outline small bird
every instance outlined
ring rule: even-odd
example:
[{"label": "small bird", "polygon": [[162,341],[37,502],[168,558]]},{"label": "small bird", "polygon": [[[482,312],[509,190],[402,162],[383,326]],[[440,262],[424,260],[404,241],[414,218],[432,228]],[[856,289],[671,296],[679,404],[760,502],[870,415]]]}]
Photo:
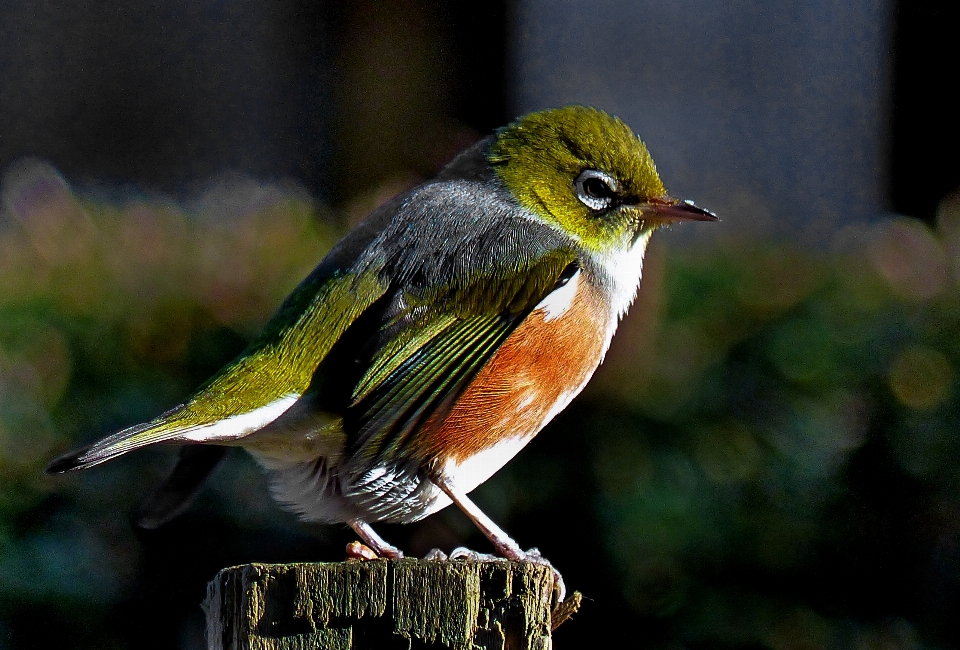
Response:
[{"label": "small bird", "polygon": [[582,390],[605,355],[618,323],[634,299],[640,280],[644,251],[653,232],[663,225],[686,220],[715,221],[713,213],[668,196],[645,145],[623,121],[595,108],[574,105],[527,114],[460,153],[435,178],[390,200],[344,237],[281,305],[257,339],[186,401],[150,421],[123,430],[51,461],[48,474],[89,468],[150,444],[183,444],[177,466],[142,509],[141,526],[157,527],[186,508],[229,446],[245,447],[270,474],[273,497],[306,520],[348,524],[377,556],[399,559],[403,554],[372,530],[372,522],[414,522],[454,503],[480,528],[502,558],[543,561],[536,550],[525,552],[466,496],[503,466]]}]

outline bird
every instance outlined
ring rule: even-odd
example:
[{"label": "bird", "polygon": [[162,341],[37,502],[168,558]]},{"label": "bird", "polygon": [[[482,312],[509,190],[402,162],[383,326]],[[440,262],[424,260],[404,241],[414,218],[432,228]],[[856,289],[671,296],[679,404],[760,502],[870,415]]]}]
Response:
[{"label": "bird", "polygon": [[619,322],[637,296],[646,246],[655,230],[677,222],[718,220],[714,213],[668,195],[645,144],[623,120],[594,107],[571,105],[527,113],[461,152],[432,179],[387,201],[349,232],[283,302],[249,346],[182,403],[147,422],[130,427],[54,459],[45,471],[56,474],[89,468],[148,445],[181,444],[177,465],[142,507],[140,525],[153,529],[186,509],[229,447],[244,447],[268,473],[273,497],[307,521],[348,524],[376,558],[401,558],[404,554],[373,531],[374,522],[411,523],[455,503],[491,542],[499,558],[546,562],[534,548],[526,552],[467,496],[507,463],[584,388],[606,353]]}]

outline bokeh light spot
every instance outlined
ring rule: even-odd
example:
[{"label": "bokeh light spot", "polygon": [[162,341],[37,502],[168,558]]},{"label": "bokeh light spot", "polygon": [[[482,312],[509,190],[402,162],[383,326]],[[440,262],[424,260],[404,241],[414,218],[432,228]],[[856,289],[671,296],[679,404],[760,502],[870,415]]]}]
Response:
[{"label": "bokeh light spot", "polygon": [[944,292],[951,283],[949,263],[945,250],[932,231],[918,220],[899,219],[878,224],[869,248],[869,256],[875,267],[899,296],[912,300],[928,300]]},{"label": "bokeh light spot", "polygon": [[924,346],[911,346],[901,351],[891,365],[888,375],[888,381],[891,389],[899,401],[906,406],[916,409],[931,409],[943,403],[951,395],[954,376],[954,368],[948,359],[940,352],[932,348]]},{"label": "bokeh light spot", "polygon": [[696,461],[705,474],[715,483],[733,483],[753,478],[760,467],[761,453],[757,441],[743,423],[730,421],[718,426],[702,429],[697,439],[694,451]]}]

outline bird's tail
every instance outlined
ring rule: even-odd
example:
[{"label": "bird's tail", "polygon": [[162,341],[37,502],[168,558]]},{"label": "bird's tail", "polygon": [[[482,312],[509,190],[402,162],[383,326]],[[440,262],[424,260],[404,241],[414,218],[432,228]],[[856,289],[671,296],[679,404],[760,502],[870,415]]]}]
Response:
[{"label": "bird's tail", "polygon": [[171,417],[178,408],[151,421],[127,428],[93,443],[66,453],[50,462],[45,473],[54,474],[89,468],[140,448],[157,443],[174,441],[183,431],[182,427],[172,426]]},{"label": "bird's tail", "polygon": [[143,528],[154,529],[174,518],[188,508],[200,492],[206,479],[223,458],[228,448],[223,446],[201,445],[186,445],[181,447],[177,463],[170,474],[141,505],[136,521]]},{"label": "bird's tail", "polygon": [[[138,524],[145,528],[156,528],[179,514],[188,507],[199,493],[206,479],[224,456],[227,447],[208,445],[187,445],[181,448],[177,464],[171,473],[142,505],[138,517]],[[94,443],[67,453],[52,461],[45,470],[49,475],[83,469],[97,465],[134,450],[153,444],[164,442],[176,442],[185,429],[173,426],[162,416],[156,420],[128,428]]]}]

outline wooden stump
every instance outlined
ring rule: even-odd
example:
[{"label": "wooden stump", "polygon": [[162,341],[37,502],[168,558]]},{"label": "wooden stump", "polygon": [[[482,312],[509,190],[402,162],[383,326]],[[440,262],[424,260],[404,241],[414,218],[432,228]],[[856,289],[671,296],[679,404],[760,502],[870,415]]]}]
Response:
[{"label": "wooden stump", "polygon": [[250,564],[222,570],[209,584],[206,602],[208,646],[212,650],[266,649],[287,650],[314,648],[326,650],[459,649],[545,650],[551,647],[551,609],[553,578],[549,568],[534,563],[501,561],[443,561],[406,559],[282,565]]}]

